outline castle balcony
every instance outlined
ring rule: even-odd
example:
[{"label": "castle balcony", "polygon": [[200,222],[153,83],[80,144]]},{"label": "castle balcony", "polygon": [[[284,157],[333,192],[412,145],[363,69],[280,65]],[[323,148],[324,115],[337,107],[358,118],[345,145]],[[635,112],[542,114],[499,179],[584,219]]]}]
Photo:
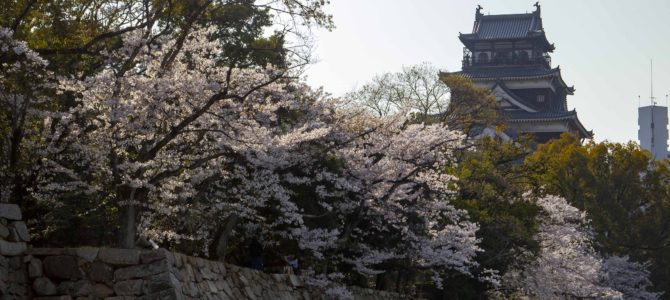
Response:
[{"label": "castle balcony", "polygon": [[472,67],[487,66],[503,66],[508,65],[512,66],[535,65],[542,65],[548,68],[551,68],[551,56],[547,53],[537,56],[529,56],[527,51],[519,51],[499,52],[491,57],[487,54],[481,53],[478,55],[474,55],[466,48],[464,48],[464,53],[462,63],[462,68],[465,69]]}]

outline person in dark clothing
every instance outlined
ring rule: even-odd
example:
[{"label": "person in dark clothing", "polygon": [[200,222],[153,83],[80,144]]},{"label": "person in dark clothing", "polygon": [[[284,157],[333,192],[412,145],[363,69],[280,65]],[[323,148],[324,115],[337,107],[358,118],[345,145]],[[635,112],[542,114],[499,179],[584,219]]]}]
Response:
[{"label": "person in dark clothing", "polygon": [[290,270],[290,274],[300,275],[299,262],[297,258],[293,255],[289,255],[285,257],[284,258]]},{"label": "person in dark clothing", "polygon": [[250,243],[248,249],[250,257],[250,266],[251,268],[256,270],[263,271],[264,266],[263,255],[263,246],[258,242],[256,238],[253,238]]}]

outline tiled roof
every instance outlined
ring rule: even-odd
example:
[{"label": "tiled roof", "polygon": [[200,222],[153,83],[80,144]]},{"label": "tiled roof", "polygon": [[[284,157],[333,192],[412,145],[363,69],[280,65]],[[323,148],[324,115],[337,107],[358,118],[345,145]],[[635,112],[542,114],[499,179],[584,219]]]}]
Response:
[{"label": "tiled roof", "polygon": [[568,121],[579,130],[581,136],[585,138],[593,138],[593,132],[586,129],[578,118],[575,110],[567,111],[555,111],[543,111],[534,113],[523,111],[501,111],[500,113],[508,118],[510,123],[531,122],[540,122],[547,121],[564,120]]},{"label": "tiled roof", "polygon": [[472,47],[472,43],[478,41],[506,40],[527,39],[539,39],[548,52],[552,52],[555,48],[547,39],[543,28],[539,5],[537,10],[531,13],[517,14],[487,15],[481,14],[479,11],[481,7],[477,10],[476,18],[473,26],[472,33],[465,34],[461,33],[458,38],[469,48]]},{"label": "tiled roof", "polygon": [[480,39],[497,39],[520,38],[526,37],[532,34],[537,33],[542,31],[541,19],[535,14],[490,15],[483,16],[474,24],[473,33]]},{"label": "tiled roof", "polygon": [[550,69],[539,66],[523,66],[515,67],[506,66],[502,67],[496,67],[474,68],[450,74],[459,74],[471,79],[498,79],[517,78],[542,77],[551,76],[560,72],[559,68]]},{"label": "tiled roof", "polygon": [[543,120],[552,119],[550,120],[563,119],[576,118],[577,116],[576,111],[572,110],[570,111],[542,111],[538,112],[516,111],[501,111],[501,115],[502,114],[510,119],[510,121],[521,120]]}]

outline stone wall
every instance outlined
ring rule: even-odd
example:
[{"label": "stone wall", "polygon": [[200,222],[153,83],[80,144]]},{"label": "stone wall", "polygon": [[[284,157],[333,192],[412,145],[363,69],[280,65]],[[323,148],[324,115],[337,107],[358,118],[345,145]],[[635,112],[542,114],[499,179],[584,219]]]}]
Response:
[{"label": "stone wall", "polygon": [[[302,277],[285,274],[269,274],[220,262],[173,253],[163,249],[147,251],[103,248],[37,248],[29,250],[28,269],[34,299],[107,299],[111,300],[132,299],[269,299],[273,300],[292,299],[324,299],[324,292],[305,285]],[[350,290],[356,295],[356,299],[402,299],[401,295],[357,288]]]},{"label": "stone wall", "polygon": [[27,297],[29,292],[26,263],[26,257],[27,243],[29,240],[29,234],[26,225],[22,220],[21,210],[17,204],[0,203],[0,299],[19,299]]},{"label": "stone wall", "polygon": [[[154,250],[140,250],[86,247],[78,248],[29,248],[29,233],[22,219],[20,208],[14,204],[0,203],[0,300],[11,299],[59,300],[86,299],[126,300],[131,299],[246,299],[291,300],[326,299],[323,291],[305,284],[302,277],[284,274],[270,274],[223,263],[170,252],[164,249]],[[405,299],[401,295],[380,291],[358,288],[350,288],[356,300]]]}]

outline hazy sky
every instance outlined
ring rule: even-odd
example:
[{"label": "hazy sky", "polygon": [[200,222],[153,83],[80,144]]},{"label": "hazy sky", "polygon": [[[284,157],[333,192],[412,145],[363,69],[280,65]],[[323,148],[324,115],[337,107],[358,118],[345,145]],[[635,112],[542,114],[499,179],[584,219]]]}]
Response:
[{"label": "hazy sky", "polygon": [[[568,97],[569,109],[576,108],[582,123],[594,132],[596,141],[608,140],[618,142],[637,141],[637,111],[639,94],[643,105],[650,104],[650,59],[653,59],[654,77],[654,94],[659,105],[666,105],[666,94],[670,94],[670,0],[625,1],[621,0],[541,0],[543,24],[548,40],[556,45],[556,49],[552,55],[552,67],[560,65],[563,77],[567,84],[576,86],[575,95]],[[315,55],[319,61],[308,69],[308,82],[314,86],[321,86],[336,96],[363,84],[376,74],[391,71],[398,71],[405,65],[429,62],[443,70],[460,71],[463,46],[458,39],[459,32],[470,34],[477,4],[482,4],[484,14],[522,13],[534,11],[534,0],[392,0],[332,0],[328,11],[333,15],[337,28],[330,32],[318,30]]]}]

